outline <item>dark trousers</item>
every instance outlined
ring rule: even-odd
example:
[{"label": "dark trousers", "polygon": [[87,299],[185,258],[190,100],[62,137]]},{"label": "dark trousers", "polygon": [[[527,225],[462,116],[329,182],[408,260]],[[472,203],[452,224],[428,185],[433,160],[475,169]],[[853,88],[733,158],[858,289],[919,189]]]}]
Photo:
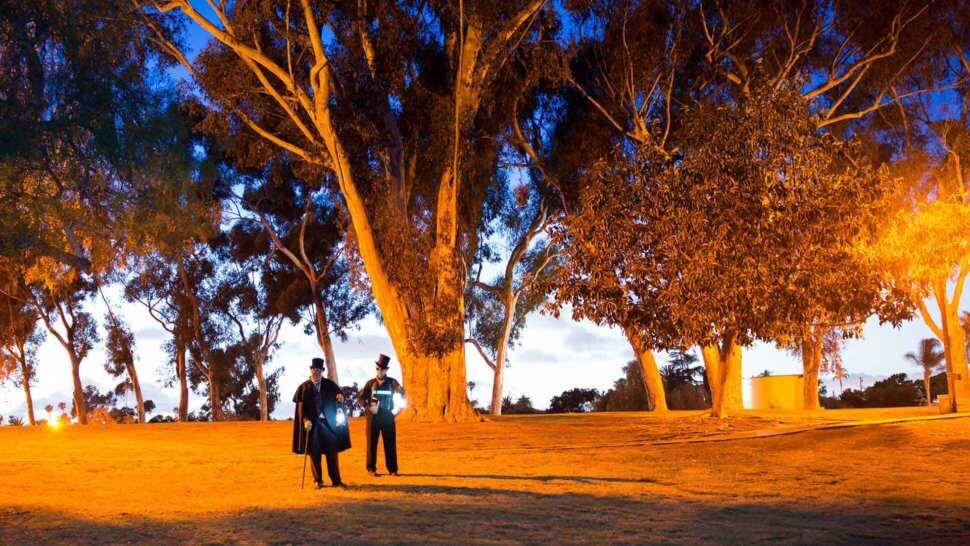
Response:
[{"label": "dark trousers", "polygon": [[323,483],[322,472],[322,455],[326,456],[328,474],[331,480],[334,485],[342,483],[339,470],[338,453],[337,448],[338,444],[338,440],[335,434],[323,424],[319,422],[313,426],[313,430],[310,435],[311,440],[309,457],[310,456],[312,469],[314,480],[318,483]]},{"label": "dark trousers", "polygon": [[390,412],[380,411],[377,415],[367,414],[367,444],[366,467],[368,471],[376,471],[377,454],[376,454],[378,439],[383,435],[383,445],[387,470],[392,473],[398,471],[396,444],[395,416]]}]

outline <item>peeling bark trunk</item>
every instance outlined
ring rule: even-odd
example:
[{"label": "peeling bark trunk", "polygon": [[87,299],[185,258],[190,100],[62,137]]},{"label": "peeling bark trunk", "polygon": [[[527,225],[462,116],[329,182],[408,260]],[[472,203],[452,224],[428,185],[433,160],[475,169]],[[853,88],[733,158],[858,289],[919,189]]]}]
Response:
[{"label": "peeling bark trunk", "polygon": [[410,355],[405,352],[398,351],[408,396],[408,409],[402,413],[405,419],[421,422],[465,422],[479,419],[467,397],[467,382],[465,368],[464,343],[441,357],[424,355]]},{"label": "peeling bark trunk", "polygon": [[83,389],[79,374],[80,360],[73,352],[69,351],[69,356],[71,363],[73,386],[73,395],[75,408],[77,414],[78,424],[87,425],[87,407],[83,397]]},{"label": "peeling bark trunk", "polygon": [[263,363],[262,358],[257,358],[255,365],[255,369],[256,377],[258,382],[260,406],[260,421],[268,421],[268,402],[266,381],[264,376]]},{"label": "peeling bark trunk", "polygon": [[948,391],[950,395],[949,399],[952,405],[951,411],[956,411],[970,407],[970,381],[968,381],[968,360],[966,350],[966,334],[959,321],[959,312],[956,305],[948,305],[944,312],[943,327],[944,337],[943,341],[945,352]]},{"label": "peeling bark trunk", "polygon": [[627,327],[624,332],[634,351],[635,357],[641,370],[644,381],[647,396],[651,411],[658,412],[664,412],[668,411],[663,383],[653,352],[647,347],[640,333],[634,329]]},{"label": "peeling bark trunk", "polygon": [[221,404],[221,393],[217,383],[211,375],[208,378],[210,403],[212,418],[213,421],[225,421],[225,416]]},{"label": "peeling bark trunk", "polygon": [[29,425],[33,426],[36,424],[29,378],[29,370],[25,358],[20,358],[21,368],[21,372],[23,380],[23,387],[28,418]]},{"label": "peeling bark trunk", "polygon": [[945,279],[933,285],[933,293],[937,303],[941,319],[940,325],[936,326],[926,312],[924,307],[920,307],[924,320],[937,336],[943,344],[945,357],[948,390],[950,407],[940,409],[945,411],[952,412],[970,408],[970,377],[968,377],[968,360],[966,348],[966,333],[960,322],[959,315],[960,293],[955,293],[952,302],[947,297]]},{"label": "peeling bark trunk", "polygon": [[177,334],[175,343],[176,359],[176,372],[179,384],[179,394],[178,417],[179,422],[186,422],[188,415],[188,385],[186,364],[184,340]]},{"label": "peeling bark trunk", "polygon": [[712,407],[711,412],[714,417],[722,418],[727,417],[729,412],[736,411],[743,409],[743,405],[741,389],[741,348],[733,340],[733,336],[727,336],[720,346],[710,345],[702,346],[701,350],[711,390],[712,400]]},{"label": "peeling bark trunk", "polygon": [[142,391],[136,370],[133,362],[127,364],[126,368],[135,393],[136,399],[138,419],[140,424],[146,423],[144,404]]},{"label": "peeling bark trunk", "polygon": [[505,310],[502,334],[500,336],[496,350],[496,358],[494,364],[493,385],[490,409],[490,415],[501,415],[502,411],[502,402],[504,391],[504,379],[506,363],[508,343],[514,321],[514,313],[518,298],[507,292],[503,302]]},{"label": "peeling bark trunk", "polygon": [[801,352],[803,368],[803,408],[807,411],[815,411],[820,409],[818,390],[818,380],[821,363],[821,353],[822,349],[820,340],[813,338],[812,333],[804,337],[802,341]]}]

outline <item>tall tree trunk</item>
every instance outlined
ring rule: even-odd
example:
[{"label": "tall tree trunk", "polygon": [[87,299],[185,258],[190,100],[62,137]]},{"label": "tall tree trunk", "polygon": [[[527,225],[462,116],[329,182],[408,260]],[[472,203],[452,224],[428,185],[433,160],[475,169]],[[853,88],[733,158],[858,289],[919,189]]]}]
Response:
[{"label": "tall tree trunk", "polygon": [[214,373],[210,372],[209,376],[207,376],[208,382],[210,402],[212,421],[225,421],[225,415],[222,408],[221,399],[221,394],[218,379],[214,377]]},{"label": "tall tree trunk", "polygon": [[257,356],[255,363],[255,371],[259,389],[260,419],[262,421],[268,421],[268,401],[266,379],[265,381],[263,366],[263,359],[261,356]]},{"label": "tall tree trunk", "polygon": [[127,363],[127,371],[134,390],[135,392],[138,418],[140,424],[146,423],[146,418],[142,391],[135,366],[133,362]]},{"label": "tall tree trunk", "polygon": [[742,384],[741,369],[741,347],[734,342],[734,335],[726,335],[720,345],[707,345],[700,347],[710,385],[712,398],[712,415],[719,418],[727,417],[729,412],[743,409],[743,405],[741,389]]},{"label": "tall tree trunk", "polygon": [[804,336],[802,340],[801,352],[803,368],[803,406],[806,411],[816,411],[820,409],[818,389],[818,380],[821,363],[821,353],[822,349],[820,336],[811,333]]},{"label": "tall tree trunk", "polygon": [[73,385],[73,393],[75,408],[77,414],[78,424],[87,425],[87,414],[88,410],[83,397],[83,389],[79,374],[80,360],[73,352],[69,351],[69,357],[71,362]]},{"label": "tall tree trunk", "polygon": [[505,292],[502,302],[505,310],[504,314],[502,331],[496,349],[496,358],[494,362],[493,385],[490,409],[490,415],[502,415],[502,402],[504,391],[504,380],[508,343],[514,321],[515,308],[517,304],[517,297],[511,294],[510,290]]},{"label": "tall tree trunk", "polygon": [[644,381],[647,396],[651,411],[658,412],[664,412],[668,411],[663,382],[653,352],[647,346],[641,333],[631,327],[625,327],[624,332],[634,351],[635,357],[641,370]]},{"label": "tall tree trunk", "polygon": [[[941,321],[938,327],[921,302],[920,309],[923,319],[944,345],[947,380],[950,408],[940,408],[951,412],[970,408],[970,377],[968,377],[968,359],[966,347],[966,332],[962,326],[959,315],[960,293],[956,291],[951,301],[947,296],[946,287],[948,279],[941,279],[933,284],[933,293],[940,313]],[[958,290],[962,283],[958,282]]]},{"label": "tall tree trunk", "polygon": [[924,369],[924,385],[926,396],[926,405],[928,406],[932,405],[931,384],[931,373],[929,369]]},{"label": "tall tree trunk", "polygon": [[181,335],[176,334],[175,344],[176,358],[176,373],[178,377],[179,387],[179,394],[178,417],[179,422],[186,422],[188,418],[188,383],[184,340]]},{"label": "tall tree trunk", "polygon": [[30,371],[25,358],[21,355],[20,361],[21,367],[21,372],[23,380],[23,387],[24,393],[29,425],[33,426],[36,424],[31,391],[29,377],[30,379],[29,371]]},{"label": "tall tree trunk", "polygon": [[465,366],[464,344],[460,344],[442,356],[412,354],[396,349],[402,368],[403,377],[408,393],[408,408],[404,413],[405,417],[420,422],[433,422],[437,421],[460,422],[476,419],[476,414],[467,396],[467,382]]},{"label": "tall tree trunk", "polygon": [[328,321],[326,312],[315,286],[311,287],[313,291],[314,323],[317,341],[325,358],[327,377],[332,381],[339,384],[337,367],[337,363],[330,334]]},{"label": "tall tree trunk", "polygon": [[189,301],[191,312],[190,323],[195,344],[198,351],[194,356],[195,363],[207,380],[209,388],[212,421],[221,421],[225,419],[221,404],[221,398],[218,380],[215,376],[214,361],[211,357],[202,329],[198,299],[185,269],[184,260],[184,255],[180,255],[177,262],[178,272],[182,281],[183,290]]}]

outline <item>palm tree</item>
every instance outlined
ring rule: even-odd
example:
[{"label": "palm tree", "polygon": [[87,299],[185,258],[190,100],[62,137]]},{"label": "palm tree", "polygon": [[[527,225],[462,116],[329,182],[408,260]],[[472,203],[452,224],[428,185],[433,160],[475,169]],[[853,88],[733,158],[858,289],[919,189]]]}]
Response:
[{"label": "palm tree", "polygon": [[905,354],[905,358],[917,366],[923,369],[923,376],[926,394],[926,404],[930,405],[932,400],[930,382],[931,377],[934,371],[937,370],[944,361],[945,356],[940,341],[934,338],[929,338],[921,340],[918,353],[909,352]]}]

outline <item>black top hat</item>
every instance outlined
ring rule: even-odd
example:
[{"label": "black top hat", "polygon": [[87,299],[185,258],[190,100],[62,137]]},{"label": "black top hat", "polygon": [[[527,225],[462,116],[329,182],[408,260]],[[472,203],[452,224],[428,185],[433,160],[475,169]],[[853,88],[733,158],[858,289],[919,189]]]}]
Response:
[{"label": "black top hat", "polygon": [[390,357],[384,354],[380,354],[376,364],[379,368],[384,369],[388,369],[389,367]]},{"label": "black top hat", "polygon": [[311,360],[311,364],[310,368],[313,369],[324,369],[324,360],[320,358],[314,358]]}]

